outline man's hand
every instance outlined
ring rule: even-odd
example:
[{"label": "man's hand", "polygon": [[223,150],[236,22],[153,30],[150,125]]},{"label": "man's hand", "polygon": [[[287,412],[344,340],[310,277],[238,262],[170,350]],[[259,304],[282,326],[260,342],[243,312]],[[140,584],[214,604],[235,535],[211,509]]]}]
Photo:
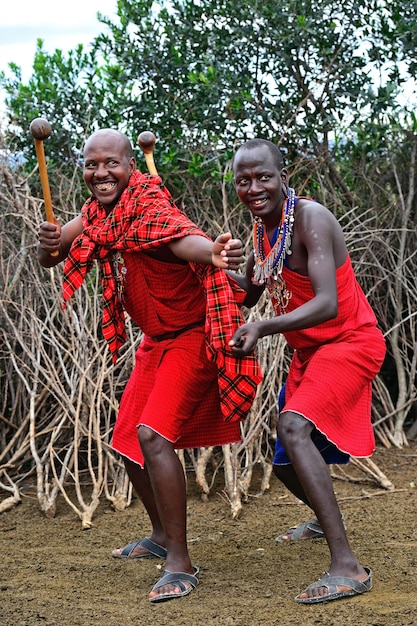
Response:
[{"label": "man's hand", "polygon": [[52,252],[59,250],[61,242],[61,228],[59,223],[55,219],[55,223],[44,222],[40,225],[38,238],[39,240],[39,247],[44,251],[50,254]]},{"label": "man's hand", "polygon": [[[54,223],[44,222],[40,225],[38,238],[39,242],[37,249],[38,259],[41,265],[48,268],[55,266],[56,264],[65,259],[75,238],[82,233],[83,229],[82,218],[80,214],[62,226],[56,218]],[[57,256],[51,256],[51,252],[57,250],[60,252]]]},{"label": "man's hand", "polygon": [[229,345],[237,355],[246,355],[252,353],[256,346],[258,340],[261,336],[258,322],[252,322],[243,325],[238,328],[229,342]]},{"label": "man's hand", "polygon": [[213,244],[212,253],[212,262],[214,266],[224,269],[235,270],[239,269],[240,266],[244,259],[243,254],[243,247],[242,242],[238,239],[232,239],[231,233],[226,233],[218,236]]}]

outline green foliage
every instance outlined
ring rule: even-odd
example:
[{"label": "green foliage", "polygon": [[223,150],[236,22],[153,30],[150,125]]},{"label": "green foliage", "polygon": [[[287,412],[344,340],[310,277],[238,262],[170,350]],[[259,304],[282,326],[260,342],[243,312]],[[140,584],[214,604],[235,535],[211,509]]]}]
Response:
[{"label": "green foliage", "polygon": [[[52,128],[51,136],[44,142],[51,187],[54,193],[55,181],[55,174],[64,168],[68,175],[77,167],[85,138],[94,130],[101,127],[123,127],[123,112],[116,108],[103,108],[103,104],[108,98],[109,91],[107,81],[116,82],[120,76],[115,65],[110,68],[101,65],[99,52],[94,46],[89,53],[85,53],[82,44],[65,55],[58,49],[51,55],[43,51],[43,40],[38,40],[33,66],[33,72],[26,86],[21,80],[21,69],[11,63],[13,78],[0,77],[0,82],[3,86],[7,95],[6,99],[8,122],[5,133],[5,142],[10,152],[19,154],[23,170],[30,172],[36,164],[36,158],[33,141],[29,131],[31,121],[38,116],[48,120]],[[33,181],[34,188],[40,184]],[[81,171],[77,174],[81,181]]]},{"label": "green foliage", "polygon": [[[167,183],[181,194],[188,187],[185,177],[189,176],[203,188],[209,179],[223,180],[227,158],[237,143],[255,135],[265,137],[285,147],[290,163],[303,154],[308,169],[318,157],[328,163],[328,173],[334,185],[341,189],[347,186],[338,177],[332,161],[343,141],[359,142],[351,130],[360,127],[372,133],[372,124],[386,126],[389,114],[395,114],[401,85],[415,70],[416,1],[401,3],[384,0],[346,0],[342,5],[334,0],[281,0],[259,1],[177,0],[157,3],[146,0],[117,0],[118,18],[116,23],[102,16],[103,33],[96,38],[88,52],[80,45],[66,56],[58,49],[51,55],[45,53],[39,40],[31,77],[27,85],[22,84],[20,69],[12,65],[13,78],[0,77],[0,83],[6,91],[8,112],[7,140],[12,149],[21,152],[31,169],[34,162],[33,144],[28,131],[31,119],[39,115],[47,118],[54,128],[47,150],[51,168],[64,164],[75,167],[85,136],[98,127],[113,126],[125,131],[134,141],[141,131],[151,128],[157,136],[157,161]],[[317,188],[318,180],[314,173],[310,181],[311,190]],[[335,136],[340,143],[334,148]]]}]

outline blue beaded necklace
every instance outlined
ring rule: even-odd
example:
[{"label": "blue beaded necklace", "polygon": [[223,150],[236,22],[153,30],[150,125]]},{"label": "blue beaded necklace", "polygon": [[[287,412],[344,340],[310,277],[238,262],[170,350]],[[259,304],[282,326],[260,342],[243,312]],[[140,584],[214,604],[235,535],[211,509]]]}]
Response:
[{"label": "blue beaded necklace", "polygon": [[265,226],[260,217],[254,217],[253,241],[254,245],[254,256],[255,264],[254,269],[253,282],[260,285],[265,284],[271,276],[276,280],[281,275],[284,262],[286,256],[291,254],[290,246],[294,220],[295,194],[294,189],[288,187],[288,196],[283,203],[281,220],[274,233],[271,244],[271,249],[266,254],[264,246],[265,235]]}]

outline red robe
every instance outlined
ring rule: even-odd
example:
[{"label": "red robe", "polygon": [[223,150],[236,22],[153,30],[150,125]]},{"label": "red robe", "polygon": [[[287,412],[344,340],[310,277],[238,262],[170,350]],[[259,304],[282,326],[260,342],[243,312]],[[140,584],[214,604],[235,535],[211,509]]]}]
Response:
[{"label": "red robe", "polygon": [[139,347],[136,356],[136,363],[123,395],[113,435],[112,445],[118,452],[143,466],[143,459],[137,436],[137,425],[146,425],[173,443],[176,448],[192,448],[226,444],[240,440],[239,422],[226,422],[221,411],[216,366],[207,356],[204,323],[171,339],[159,341],[151,339],[171,331],[175,331],[205,319],[206,300],[201,284],[189,265],[167,263],[156,260],[144,253],[125,253],[126,279],[124,302],[125,309],[145,334],[144,340]]},{"label": "red robe", "polygon": [[[348,255],[345,262],[336,272],[338,295],[338,317],[311,328],[284,333],[286,339],[291,347],[295,349],[286,383],[286,402],[281,412],[290,411],[297,413],[308,419],[333,443],[343,452],[356,457],[370,456],[376,447],[371,419],[372,381],[378,373],[384,360],[386,350],[385,341],[381,332],[377,327],[377,320],[356,278]],[[287,291],[291,294],[286,309],[288,313],[314,297],[309,278],[301,275],[284,266],[282,275],[285,281]],[[281,313],[277,306],[276,314]]]}]

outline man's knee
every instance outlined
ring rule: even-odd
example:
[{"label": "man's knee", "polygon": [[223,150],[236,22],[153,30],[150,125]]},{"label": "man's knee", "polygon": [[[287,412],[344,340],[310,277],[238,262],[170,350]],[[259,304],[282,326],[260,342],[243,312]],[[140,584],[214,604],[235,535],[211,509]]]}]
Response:
[{"label": "man's knee", "polygon": [[278,422],[278,428],[277,433],[285,448],[291,447],[295,445],[299,445],[303,439],[309,439],[314,426],[308,420],[297,414],[288,411],[280,415]]},{"label": "man's knee", "polygon": [[142,450],[149,447],[153,447],[157,441],[158,435],[152,429],[145,426],[140,426],[138,429],[138,437]]},{"label": "man's knee", "polygon": [[140,426],[138,429],[138,437],[141,448],[144,455],[151,454],[154,456],[158,454],[158,453],[162,453],[165,447],[168,446],[172,447],[172,444],[165,439],[160,435],[150,428],[145,426]]}]

